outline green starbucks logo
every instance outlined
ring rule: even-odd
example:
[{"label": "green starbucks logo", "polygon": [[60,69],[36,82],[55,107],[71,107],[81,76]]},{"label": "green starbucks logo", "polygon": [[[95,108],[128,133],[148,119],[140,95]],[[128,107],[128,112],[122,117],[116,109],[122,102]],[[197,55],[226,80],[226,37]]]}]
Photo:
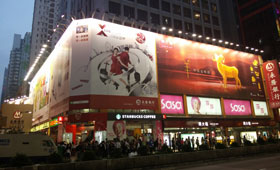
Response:
[{"label": "green starbucks logo", "polygon": [[121,115],[119,114],[117,114],[116,117],[117,120],[120,120],[121,119]]}]

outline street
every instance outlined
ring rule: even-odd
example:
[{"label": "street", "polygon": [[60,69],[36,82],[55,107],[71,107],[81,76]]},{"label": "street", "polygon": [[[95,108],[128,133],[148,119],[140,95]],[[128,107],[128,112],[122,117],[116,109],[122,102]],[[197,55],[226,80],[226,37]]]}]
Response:
[{"label": "street", "polygon": [[246,157],[232,158],[223,160],[219,160],[206,162],[198,162],[185,164],[181,164],[170,166],[152,168],[148,168],[148,169],[159,170],[186,170],[184,169],[193,170],[245,170],[279,170],[280,168],[280,163],[279,165],[280,157],[280,153],[276,153],[274,154],[270,154],[251,156]]}]

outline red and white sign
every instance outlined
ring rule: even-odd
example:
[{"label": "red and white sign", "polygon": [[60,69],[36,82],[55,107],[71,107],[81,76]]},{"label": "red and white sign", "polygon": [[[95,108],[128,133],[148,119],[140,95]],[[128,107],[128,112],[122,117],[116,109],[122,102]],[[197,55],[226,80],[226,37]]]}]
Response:
[{"label": "red and white sign", "polygon": [[256,116],[268,116],[268,112],[266,102],[264,101],[253,101],[254,111]]},{"label": "red and white sign", "polygon": [[182,96],[166,95],[162,95],[160,96],[161,100],[161,109],[162,113],[175,114],[184,114],[184,109],[183,100]]},{"label": "red and white sign", "polygon": [[263,64],[264,75],[266,82],[267,90],[269,97],[269,103],[271,108],[279,108],[280,106],[280,83],[279,72],[276,60],[270,60],[272,61],[268,61]]},{"label": "red and white sign", "polygon": [[23,115],[22,114],[20,111],[15,111],[13,117],[15,118],[13,119],[18,119],[22,118]]}]

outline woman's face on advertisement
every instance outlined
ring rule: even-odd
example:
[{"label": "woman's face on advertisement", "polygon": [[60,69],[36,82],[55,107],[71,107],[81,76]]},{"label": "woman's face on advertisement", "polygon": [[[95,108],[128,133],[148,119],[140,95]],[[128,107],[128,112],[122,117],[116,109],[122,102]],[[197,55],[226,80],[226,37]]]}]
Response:
[{"label": "woman's face on advertisement", "polygon": [[199,112],[200,108],[200,105],[198,100],[194,100],[193,103],[193,108],[195,112]]},{"label": "woman's face on advertisement", "polygon": [[122,134],[122,124],[120,123],[119,122],[116,126],[116,134],[117,136],[121,136]]}]

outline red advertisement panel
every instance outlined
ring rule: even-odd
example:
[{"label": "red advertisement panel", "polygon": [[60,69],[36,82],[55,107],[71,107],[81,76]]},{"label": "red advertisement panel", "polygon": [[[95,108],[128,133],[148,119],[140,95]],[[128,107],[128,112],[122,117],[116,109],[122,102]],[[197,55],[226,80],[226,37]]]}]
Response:
[{"label": "red advertisement panel", "polygon": [[270,60],[272,61],[268,61],[263,64],[264,75],[266,82],[267,90],[269,97],[269,103],[271,108],[279,108],[280,106],[280,84],[279,71],[277,65],[277,61],[275,60]]},{"label": "red advertisement panel", "polygon": [[245,99],[249,99],[253,98],[258,99],[264,99],[264,93],[262,84],[262,80],[260,72],[258,56],[251,54],[206,44],[191,41],[173,37],[165,36],[157,36],[156,45],[157,49],[158,77],[158,82],[160,93],[169,93],[193,95],[212,96],[221,96],[229,98]]}]

